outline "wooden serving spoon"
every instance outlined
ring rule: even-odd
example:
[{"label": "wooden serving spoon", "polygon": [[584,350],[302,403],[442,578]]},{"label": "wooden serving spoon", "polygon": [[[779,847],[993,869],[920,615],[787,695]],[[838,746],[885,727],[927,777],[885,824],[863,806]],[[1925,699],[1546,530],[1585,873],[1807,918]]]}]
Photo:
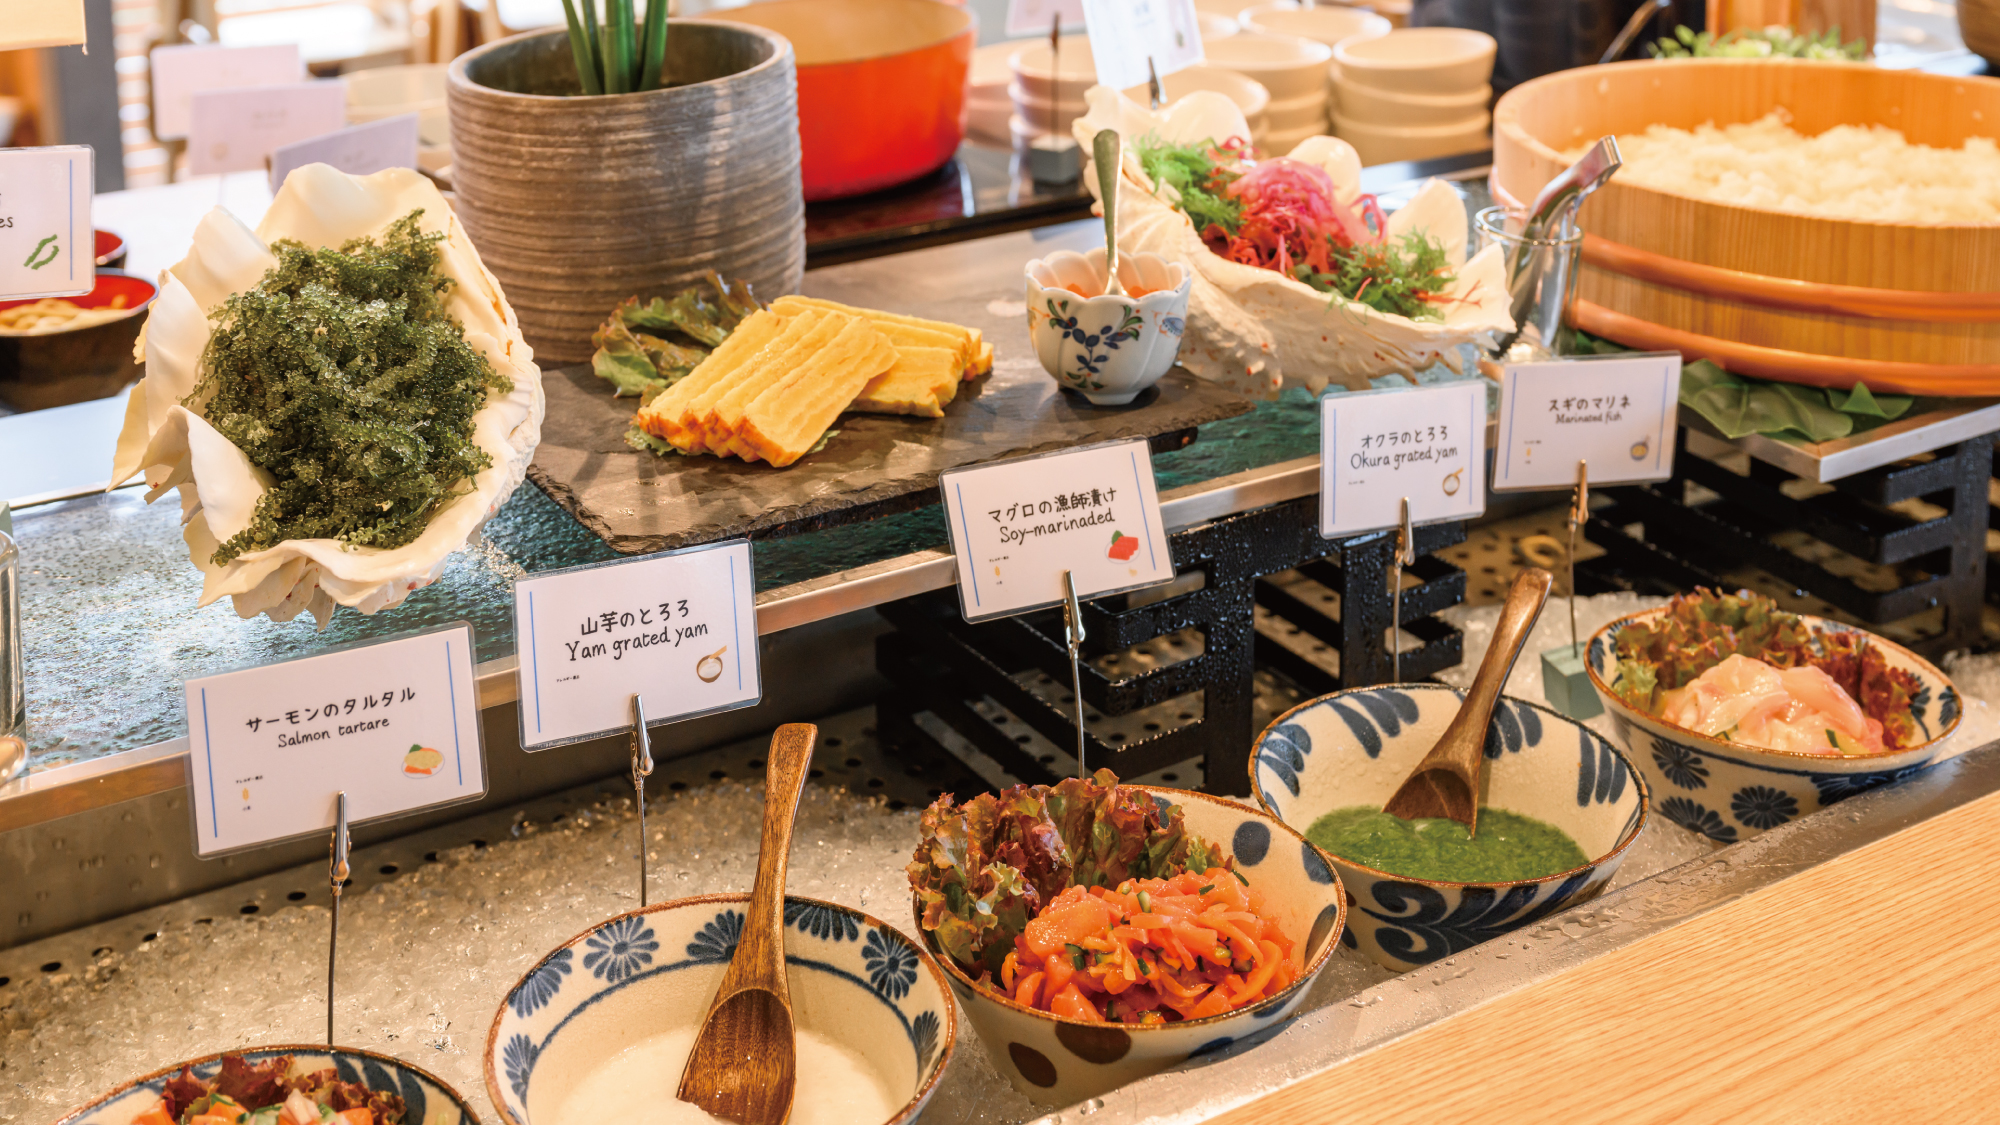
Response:
[{"label": "wooden serving spoon", "polygon": [[714,1115],[747,1125],[784,1125],[790,1117],[796,1079],[796,1046],[783,949],[783,899],[793,825],[818,731],[812,724],[786,724],[776,730],[768,757],[766,797],[758,866],[740,940],[696,1040],[676,1095]]},{"label": "wooden serving spoon", "polygon": [[1496,705],[1513,666],[1549,594],[1554,576],[1547,570],[1530,567],[1518,572],[1496,622],[1491,641],[1465,700],[1441,737],[1383,808],[1386,813],[1403,819],[1448,818],[1466,825],[1469,835],[1476,834],[1479,780],[1487,734]]}]

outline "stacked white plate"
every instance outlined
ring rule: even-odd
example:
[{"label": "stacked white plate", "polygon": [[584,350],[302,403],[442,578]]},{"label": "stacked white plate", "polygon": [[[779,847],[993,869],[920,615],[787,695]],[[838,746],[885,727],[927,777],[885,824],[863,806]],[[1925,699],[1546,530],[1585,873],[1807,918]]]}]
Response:
[{"label": "stacked white plate", "polygon": [[1387,35],[1392,28],[1388,20],[1364,8],[1325,4],[1310,8],[1300,8],[1289,2],[1263,4],[1241,10],[1236,20],[1245,32],[1292,35],[1318,41],[1330,47],[1349,37]]},{"label": "stacked white plate", "polygon": [[1052,63],[1050,45],[1045,41],[1014,45],[1008,63],[1013,78],[1007,88],[1014,112],[1008,126],[1016,143],[1023,145],[1054,130],[1060,136],[1069,137],[1072,121],[1087,112],[1085,92],[1096,83],[1096,74],[1087,35],[1062,36],[1059,55]]},{"label": "stacked white plate", "polygon": [[[1236,105],[1250,127],[1252,144],[1261,146],[1268,129],[1267,109],[1271,99],[1269,93],[1261,84],[1234,72],[1207,66],[1192,66],[1163,78],[1162,85],[1169,105],[1194,92],[1207,91],[1221,94]],[[1148,104],[1148,90],[1141,86],[1123,91],[1128,98],[1141,105]],[[1216,137],[1211,139],[1225,142],[1228,138]]]},{"label": "stacked white plate", "polygon": [[1206,47],[1207,65],[1231,71],[1265,86],[1271,98],[1266,110],[1269,128],[1258,147],[1267,153],[1283,154],[1307,137],[1326,133],[1328,106],[1327,69],[1333,50],[1323,43],[1296,36],[1246,32]]},{"label": "stacked white plate", "polygon": [[1490,35],[1467,29],[1434,27],[1397,29],[1383,36],[1344,40],[1335,46],[1333,132],[1353,145],[1365,165],[1438,157],[1480,150],[1490,145],[1490,82],[1497,45]]},{"label": "stacked white plate", "polygon": [[1014,111],[1009,89],[1012,73],[1009,60],[1023,45],[1018,42],[1002,42],[975,49],[968,77],[967,111],[967,128],[970,135],[986,142],[1003,145],[1010,144],[1009,119]]},{"label": "stacked white plate", "polygon": [[1242,30],[1237,20],[1231,17],[1207,12],[1197,11],[1198,32],[1204,44],[1210,43],[1233,36]]}]

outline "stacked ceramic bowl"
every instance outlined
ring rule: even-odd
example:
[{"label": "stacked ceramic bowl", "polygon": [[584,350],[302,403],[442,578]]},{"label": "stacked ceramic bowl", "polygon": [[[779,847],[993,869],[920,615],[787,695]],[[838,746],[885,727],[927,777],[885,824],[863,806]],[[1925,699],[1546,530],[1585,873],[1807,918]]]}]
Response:
[{"label": "stacked ceramic bowl", "polygon": [[1345,39],[1333,49],[1335,98],[1333,115],[1334,133],[1354,146],[1365,165],[1430,158],[1480,150],[1490,145],[1490,84],[1496,49],[1495,39],[1481,32],[1455,27],[1400,28],[1383,36]]},{"label": "stacked ceramic bowl", "polygon": [[1289,3],[1269,3],[1243,9],[1237,18],[1242,30],[1255,33],[1290,35],[1322,42],[1330,48],[1346,39],[1358,36],[1376,37],[1388,34],[1392,29],[1390,22],[1381,16],[1362,8],[1328,4],[1310,8],[1296,7]]},{"label": "stacked ceramic bowl", "polygon": [[1197,12],[1197,22],[1198,32],[1204,44],[1210,43],[1233,36],[1242,29],[1234,18],[1209,12]]},{"label": "stacked ceramic bowl", "polygon": [[1059,136],[1069,137],[1072,122],[1087,112],[1084,93],[1096,83],[1096,72],[1087,35],[1062,36],[1058,55],[1052,60],[1050,46],[1045,40],[1016,46],[1008,61],[1012,77],[1007,89],[1013,108],[1009,128],[1016,145],[1025,146],[1034,139],[1054,131]]},{"label": "stacked ceramic bowl", "polygon": [[[1233,102],[1243,115],[1250,128],[1252,145],[1262,146],[1269,129],[1267,111],[1271,98],[1269,92],[1259,83],[1234,72],[1207,66],[1191,66],[1172,74],[1161,80],[1168,108],[1190,94],[1200,91],[1217,93]],[[1148,103],[1149,91],[1143,85],[1123,91],[1128,98],[1142,106]]]},{"label": "stacked ceramic bowl", "polygon": [[1266,153],[1285,154],[1305,138],[1326,133],[1328,122],[1328,65],[1333,56],[1332,48],[1321,42],[1293,35],[1246,32],[1204,47],[1208,65],[1233,72],[1263,85],[1271,97],[1266,109],[1268,128],[1259,148]]},{"label": "stacked ceramic bowl", "polygon": [[990,143],[1004,145],[1011,143],[1009,119],[1015,114],[1010,88],[1012,82],[1011,57],[1023,48],[1020,42],[1002,42],[982,47],[974,51],[968,75],[967,108],[967,132],[969,136]]}]

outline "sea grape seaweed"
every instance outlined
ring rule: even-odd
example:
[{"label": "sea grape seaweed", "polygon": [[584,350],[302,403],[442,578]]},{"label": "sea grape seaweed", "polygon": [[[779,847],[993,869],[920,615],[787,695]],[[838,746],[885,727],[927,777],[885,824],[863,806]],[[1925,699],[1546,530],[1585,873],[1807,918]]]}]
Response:
[{"label": "sea grape seaweed", "polygon": [[473,443],[473,417],[494,395],[510,393],[513,384],[466,342],[461,324],[446,311],[444,299],[454,282],[439,271],[441,234],[423,234],[418,209],[391,224],[379,239],[355,238],[334,251],[282,239],[270,247],[278,262],[253,289],[233,295],[210,314],[216,327],[202,358],[200,382],[185,401],[273,478],[248,527],[221,545],[212,559],[218,566],[289,539],[331,538],[349,545],[394,549],[416,541],[434,512],[470,489],[470,477],[493,464],[490,455]]}]

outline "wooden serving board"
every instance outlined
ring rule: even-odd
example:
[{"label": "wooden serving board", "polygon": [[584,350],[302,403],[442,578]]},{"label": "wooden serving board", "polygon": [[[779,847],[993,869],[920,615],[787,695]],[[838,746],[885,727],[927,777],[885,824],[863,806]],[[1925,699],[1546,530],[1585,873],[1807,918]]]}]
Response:
[{"label": "wooden serving board", "polygon": [[[854,522],[937,502],[936,480],[944,469],[1113,439],[1164,438],[1250,411],[1250,401],[1177,367],[1131,406],[1101,408],[1058,388],[1033,357],[1027,331],[1020,270],[1027,260],[1075,242],[1088,246],[1090,231],[1057,229],[1000,236],[828,268],[809,274],[804,290],[812,295],[978,327],[996,349],[994,373],[963,386],[943,418],[846,414],[825,448],[784,469],[709,456],[661,456],[632,450],[623,439],[638,400],[612,398],[609,385],[581,365],[543,371],[549,411],[528,477],[620,553],[639,554],[740,536],[769,537]],[[941,287],[955,292],[939,300]]]}]

